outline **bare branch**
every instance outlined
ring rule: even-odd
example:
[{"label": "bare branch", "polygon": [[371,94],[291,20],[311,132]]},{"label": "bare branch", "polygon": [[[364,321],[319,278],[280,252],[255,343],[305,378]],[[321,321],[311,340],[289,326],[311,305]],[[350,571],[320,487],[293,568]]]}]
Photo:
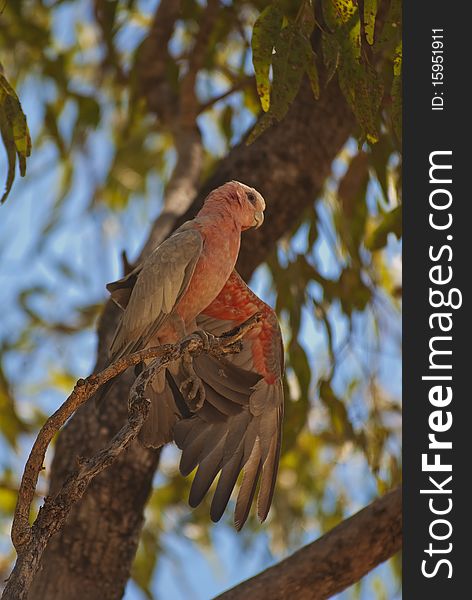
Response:
[{"label": "bare branch", "polygon": [[189,59],[188,70],[182,81],[181,88],[181,96],[180,119],[181,126],[185,128],[191,128],[195,127],[196,118],[199,113],[199,104],[196,95],[195,85],[198,72],[202,68],[208,44],[208,39],[215,22],[220,4],[219,0],[208,0],[201,20],[193,49]]},{"label": "bare branch", "polygon": [[212,107],[218,102],[226,98],[234,93],[243,89],[248,86],[255,85],[255,76],[247,76],[234,83],[229,89],[213,98],[212,98],[205,103],[200,106],[199,113],[200,114]]},{"label": "bare branch", "polygon": [[186,212],[196,196],[203,164],[203,148],[200,133],[194,124],[192,128],[186,129],[182,128],[174,134],[174,142],[177,155],[177,161],[165,191],[164,209],[155,221],[145,245],[137,262],[142,260],[151,253],[156,246],[171,233],[175,226],[176,220]]},{"label": "bare branch", "polygon": [[[238,351],[237,342],[260,321],[260,314],[256,313],[241,325],[219,337],[210,338],[210,343],[207,349],[201,336],[193,334],[176,344],[149,348],[121,358],[101,372],[79,380],[67,400],[47,421],[39,433],[26,464],[20,487],[12,530],[12,540],[19,555],[2,596],[3,600],[21,600],[27,597],[33,578],[39,567],[41,557],[51,536],[62,528],[71,508],[83,495],[93,478],[112,464],[138,434],[149,412],[149,402],[144,396],[149,381],[171,362],[179,359],[185,352],[194,355],[204,351],[214,355]],[[108,445],[90,458],[77,458],[77,471],[69,476],[56,497],[47,497],[33,525],[29,525],[28,518],[39,474],[41,470],[46,450],[53,436],[70,416],[97,391],[99,387],[131,366],[154,359],[137,378],[130,390],[128,419]]]},{"label": "bare branch", "polygon": [[[188,59],[188,69],[182,80],[178,98],[166,97],[166,124],[173,134],[177,161],[171,177],[166,187],[164,199],[164,208],[155,223],[140,257],[142,259],[149,254],[160,241],[171,233],[175,220],[188,210],[196,195],[203,166],[203,147],[196,120],[200,112],[200,107],[195,88],[197,75],[203,65],[209,37],[215,22],[220,4],[219,0],[208,0],[199,24],[199,28],[194,45]],[[162,84],[162,72],[153,81],[146,76],[143,82],[149,108],[159,115],[163,112]],[[156,50],[155,39],[165,37],[156,25],[159,19],[160,5],[157,12],[155,23],[151,29],[145,55],[149,57],[150,48]],[[145,68],[141,73],[147,73]]]},{"label": "bare branch", "polygon": [[301,600],[323,600],[336,594],[358,581],[372,569],[391,557],[401,549],[402,541],[402,502],[401,487],[392,491],[349,518],[314,542],[304,547],[286,559],[248,580],[220,595],[217,600],[248,600],[266,597],[272,600],[284,600],[291,597]]},{"label": "bare branch", "polygon": [[167,122],[173,119],[175,114],[176,100],[166,76],[166,66],[169,59],[168,44],[174,31],[174,27],[181,9],[181,2],[177,0],[161,0],[158,5],[148,34],[141,47],[137,59],[137,70],[140,93],[145,97],[149,110],[160,117],[163,122]]}]

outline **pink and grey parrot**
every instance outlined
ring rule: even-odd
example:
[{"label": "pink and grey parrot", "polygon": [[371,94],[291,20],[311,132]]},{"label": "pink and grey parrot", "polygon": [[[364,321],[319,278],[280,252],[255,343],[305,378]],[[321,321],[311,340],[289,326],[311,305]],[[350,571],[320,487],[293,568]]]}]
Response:
[{"label": "pink and grey parrot", "polygon": [[[231,181],[211,192],[206,199],[202,208],[194,219],[185,223],[155,249],[145,261],[124,278],[107,286],[115,302],[124,309],[111,344],[109,358],[112,362],[125,355],[149,346],[176,342],[197,329],[195,319],[217,296],[225,284],[234,268],[239,251],[241,232],[252,227],[258,227],[263,223],[264,199],[256,190],[236,181]],[[150,414],[141,432],[141,439],[145,445],[158,447],[173,439],[173,427],[180,413],[176,406],[172,392],[166,380],[166,373],[162,370],[147,389],[151,402]],[[187,388],[186,398],[195,410],[202,404],[204,395],[202,384],[194,374],[191,363],[187,362],[178,368],[186,375],[181,384],[183,389]]]},{"label": "pink and grey parrot", "polygon": [[242,351],[220,360],[204,353],[194,359],[195,372],[204,384],[205,400],[202,407],[193,415],[176,423],[174,431],[175,443],[183,450],[180,466],[182,474],[186,475],[198,466],[191,488],[189,502],[193,508],[200,503],[219,472],[220,474],[209,512],[213,521],[218,521],[224,512],[239,474],[243,470],[243,477],[237,499],[235,513],[235,525],[238,530],[245,524],[260,479],[257,507],[259,520],[264,521],[270,509],[277,473],[280,453],[284,405],[283,388],[283,348],[281,332],[275,312],[251,291],[236,271],[233,271],[222,291],[197,319],[197,326],[217,336],[240,324],[258,311],[262,316],[260,323],[243,338]]},{"label": "pink and grey parrot", "polygon": [[107,286],[114,300],[124,311],[111,346],[111,360],[150,345],[175,342],[197,329],[217,336],[240,324],[258,311],[262,319],[243,339],[241,352],[218,359],[205,353],[193,358],[191,367],[183,361],[169,365],[168,372],[159,374],[146,391],[151,399],[150,414],[142,430],[141,439],[145,445],[159,447],[173,439],[182,450],[180,470],[185,476],[198,466],[191,488],[189,503],[194,507],[201,502],[215,478],[220,474],[211,505],[211,517],[215,522],[221,518],[241,471],[243,476],[236,503],[235,524],[239,530],[246,521],[259,482],[257,513],[262,522],[267,516],[273,495],[280,453],[283,412],[283,349],[281,333],[275,312],[252,292],[233,269],[239,249],[240,232],[248,227],[261,225],[265,201],[255,190],[237,182],[230,182],[211,193],[197,217],[185,224],[157,248],[147,260],[122,279]]}]

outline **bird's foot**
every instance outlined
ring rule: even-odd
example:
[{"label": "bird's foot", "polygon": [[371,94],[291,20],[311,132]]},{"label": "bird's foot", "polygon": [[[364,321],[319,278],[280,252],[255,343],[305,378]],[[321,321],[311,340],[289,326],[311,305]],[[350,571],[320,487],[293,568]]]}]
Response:
[{"label": "bird's foot", "polygon": [[188,407],[191,412],[196,412],[201,409],[205,400],[205,390],[201,380],[197,375],[190,376],[182,382],[179,388],[185,399]]},{"label": "bird's foot", "polygon": [[208,352],[212,347],[216,338],[214,335],[209,333],[202,329],[197,329],[190,335],[198,337],[202,340],[203,344],[202,349],[203,352]]},{"label": "bird's foot", "polygon": [[182,362],[183,372],[187,377],[181,384],[179,387],[181,393],[182,393],[191,412],[196,412],[202,407],[205,400],[205,390],[202,382],[194,370],[192,356],[189,354],[184,354]]}]

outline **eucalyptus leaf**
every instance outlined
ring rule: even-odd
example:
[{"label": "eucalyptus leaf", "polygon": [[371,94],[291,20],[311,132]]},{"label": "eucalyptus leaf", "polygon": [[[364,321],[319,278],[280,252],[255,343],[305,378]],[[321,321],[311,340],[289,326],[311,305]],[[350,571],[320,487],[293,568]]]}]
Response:
[{"label": "eucalyptus leaf", "polygon": [[254,25],[252,37],[252,56],[254,69],[256,78],[257,89],[260,99],[262,108],[266,113],[269,109],[270,103],[270,86],[269,75],[273,52],[275,46],[282,27],[283,15],[277,5],[273,4],[267,7],[259,16]]},{"label": "eucalyptus leaf", "polygon": [[20,176],[26,175],[26,159],[30,156],[31,150],[31,140],[25,115],[22,109],[18,96],[5,77],[1,72],[0,74],[0,130],[3,142],[6,150],[8,162],[8,167],[5,190],[0,202],[1,205],[6,200],[10,192],[15,177],[16,157],[18,157]]}]

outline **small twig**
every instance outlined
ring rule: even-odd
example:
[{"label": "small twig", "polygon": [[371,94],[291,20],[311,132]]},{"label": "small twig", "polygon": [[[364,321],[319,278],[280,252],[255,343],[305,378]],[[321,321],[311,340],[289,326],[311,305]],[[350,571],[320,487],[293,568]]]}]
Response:
[{"label": "small twig", "polygon": [[201,114],[207,110],[212,107],[218,102],[225,99],[229,96],[236,92],[241,90],[250,85],[255,84],[255,78],[252,76],[247,76],[234,83],[229,89],[222,93],[210,99],[199,107],[199,114]]},{"label": "small twig", "polygon": [[[171,362],[180,359],[184,353],[197,354],[203,352],[215,355],[236,351],[240,339],[260,321],[261,315],[256,313],[241,325],[219,337],[212,337],[207,348],[202,337],[194,334],[187,337],[177,344],[149,348],[121,358],[99,373],[77,382],[72,393],[63,404],[46,422],[39,433],[28,458],[20,486],[12,529],[12,541],[19,555],[2,596],[3,600],[19,600],[26,598],[35,573],[38,569],[41,557],[51,536],[61,529],[74,503],[81,498],[93,478],[113,463],[120,454],[138,434],[149,412],[149,401],[143,396],[149,381]],[[53,437],[69,417],[85,402],[95,394],[99,387],[131,366],[154,358],[137,378],[130,391],[128,420],[107,446],[91,458],[77,458],[77,471],[66,480],[56,497],[47,497],[32,526],[29,525],[29,516],[39,475],[47,448]]]},{"label": "small twig", "polygon": [[138,52],[136,68],[139,92],[146,100],[149,110],[159,116],[160,120],[165,123],[174,120],[176,111],[175,98],[166,76],[166,68],[170,59],[168,44],[174,32],[176,22],[181,12],[181,3],[175,0],[161,0],[158,4],[148,33]]},{"label": "small twig", "polygon": [[199,111],[199,105],[195,88],[197,76],[204,63],[205,56],[208,50],[209,39],[220,9],[220,0],[208,0],[200,20],[198,31],[192,51],[189,57],[188,66],[188,70],[182,80],[181,85],[180,126],[184,128],[195,128],[195,124]]}]

